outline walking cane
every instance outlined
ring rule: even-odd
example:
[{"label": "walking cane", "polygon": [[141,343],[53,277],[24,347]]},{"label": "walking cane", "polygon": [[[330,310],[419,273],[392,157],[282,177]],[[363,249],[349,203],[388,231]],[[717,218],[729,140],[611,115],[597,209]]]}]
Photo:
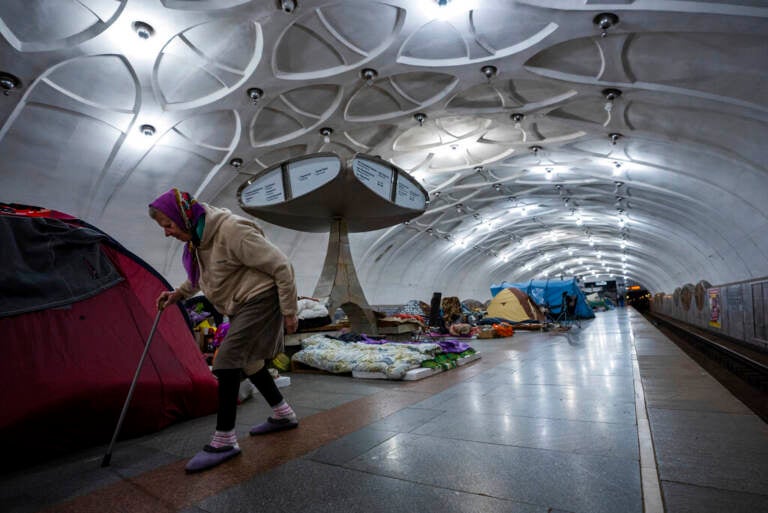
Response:
[{"label": "walking cane", "polygon": [[119,434],[123,422],[125,417],[139,376],[146,356],[150,347],[151,342],[163,310],[161,307],[157,313],[143,352],[130,387],[123,407],[114,433],[108,448],[102,460],[101,467],[108,467],[110,463],[113,447]]}]

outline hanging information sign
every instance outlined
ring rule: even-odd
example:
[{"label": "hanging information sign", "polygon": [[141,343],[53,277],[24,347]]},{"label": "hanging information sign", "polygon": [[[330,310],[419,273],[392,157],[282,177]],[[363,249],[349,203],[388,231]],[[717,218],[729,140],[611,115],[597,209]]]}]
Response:
[{"label": "hanging information sign", "polygon": [[399,173],[397,179],[395,203],[400,206],[417,210],[423,210],[426,205],[426,198],[424,194],[417,184],[412,181],[410,177],[403,173]]},{"label": "hanging information sign", "polygon": [[313,158],[307,158],[287,163],[288,174],[291,187],[292,198],[296,198],[314,190],[329,182],[339,175],[341,167],[341,162],[339,158],[334,156],[324,156]]},{"label": "hanging information sign", "polygon": [[389,166],[376,162],[359,158],[355,158],[352,162],[353,173],[360,181],[370,189],[385,199],[391,200],[393,173],[393,169]]},{"label": "hanging information sign", "polygon": [[284,201],[285,199],[282,177],[282,169],[279,167],[257,178],[242,190],[240,195],[240,199],[243,206],[251,207],[255,207],[276,204]]}]

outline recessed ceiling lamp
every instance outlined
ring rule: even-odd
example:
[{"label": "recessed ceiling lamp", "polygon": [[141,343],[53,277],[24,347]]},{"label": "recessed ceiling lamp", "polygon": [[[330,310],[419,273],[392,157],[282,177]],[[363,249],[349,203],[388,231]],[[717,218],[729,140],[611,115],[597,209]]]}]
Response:
[{"label": "recessed ceiling lamp", "polygon": [[609,134],[609,138],[610,140],[612,145],[616,145],[617,141],[624,136],[620,133],[611,133]]},{"label": "recessed ceiling lamp", "polygon": [[246,93],[248,97],[254,105],[258,103],[258,101],[262,98],[264,94],[263,90],[257,87],[252,87],[247,90]]},{"label": "recessed ceiling lamp", "polygon": [[546,175],[545,175],[547,180],[552,180],[553,174],[553,169],[550,167],[549,167],[545,169]]},{"label": "recessed ceiling lamp", "polygon": [[524,119],[525,115],[521,113],[514,113],[510,116],[514,123],[515,128],[520,128],[521,122]]},{"label": "recessed ceiling lamp", "polygon": [[150,38],[154,34],[154,30],[152,26],[145,22],[141,21],[135,21],[132,26],[134,31],[140,39],[146,40]]},{"label": "recessed ceiling lamp", "polygon": [[17,77],[9,73],[3,72],[0,71],[0,87],[4,92],[6,96],[10,94],[10,92],[20,88],[22,84],[21,80]]},{"label": "recessed ceiling lamp", "polygon": [[155,127],[149,124],[144,124],[140,126],[140,132],[144,135],[149,137],[154,135],[156,131]]},{"label": "recessed ceiling lamp", "polygon": [[232,158],[229,163],[232,167],[236,168],[240,168],[243,164],[243,160],[240,158]]},{"label": "recessed ceiling lamp", "polygon": [[324,143],[330,143],[330,137],[333,133],[333,129],[329,127],[322,127],[319,131],[319,132],[323,137]]},{"label": "recessed ceiling lamp", "polygon": [[608,29],[618,24],[619,22],[619,17],[615,14],[606,12],[596,15],[593,19],[593,23],[598,26],[601,30],[601,37],[606,37]]},{"label": "recessed ceiling lamp", "polygon": [[370,68],[365,68],[361,70],[360,75],[363,80],[365,80],[367,86],[373,85],[374,81],[378,76],[378,72],[374,69]]},{"label": "recessed ceiling lamp", "polygon": [[280,9],[286,13],[290,14],[291,13],[298,7],[297,2],[294,0],[280,0],[279,3]]},{"label": "recessed ceiling lamp", "polygon": [[489,82],[498,74],[498,70],[496,66],[490,65],[486,65],[481,68],[481,70],[482,74],[486,77]]},{"label": "recessed ceiling lamp", "polygon": [[602,94],[607,101],[614,101],[622,95],[622,91],[618,89],[614,88],[607,88],[602,90]]},{"label": "recessed ceiling lamp", "polygon": [[423,126],[424,121],[427,119],[427,115],[424,113],[418,112],[420,113],[415,113],[413,116],[415,120],[419,123],[419,126]]},{"label": "recessed ceiling lamp", "polygon": [[538,152],[543,149],[541,146],[535,145],[528,148],[532,151],[534,155],[538,155]]}]

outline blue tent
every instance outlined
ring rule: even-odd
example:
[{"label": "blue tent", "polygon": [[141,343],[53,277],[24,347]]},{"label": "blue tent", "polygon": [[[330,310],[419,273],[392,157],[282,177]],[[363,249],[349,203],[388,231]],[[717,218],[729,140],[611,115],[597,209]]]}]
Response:
[{"label": "blue tent", "polygon": [[523,282],[513,283],[504,281],[497,285],[491,285],[491,293],[493,297],[500,291],[509,287],[515,287],[525,292],[539,305],[547,305],[551,310],[553,314],[559,314],[562,307],[563,299],[563,293],[567,293],[570,296],[576,296],[577,300],[576,309],[576,317],[584,319],[595,317],[593,310],[587,303],[584,294],[579,288],[575,278],[564,280],[531,280],[527,282]]}]

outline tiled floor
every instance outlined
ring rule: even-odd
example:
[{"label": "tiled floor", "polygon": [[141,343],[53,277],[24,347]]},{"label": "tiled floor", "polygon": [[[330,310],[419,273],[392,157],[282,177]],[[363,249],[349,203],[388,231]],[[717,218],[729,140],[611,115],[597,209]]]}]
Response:
[{"label": "tiled floor", "polygon": [[[184,422],[147,437],[118,443],[109,468],[100,468],[104,446],[13,475],[0,476],[0,511],[17,513],[38,511],[105,512],[401,512],[527,512],[642,513],[644,492],[660,486],[666,512],[768,512],[768,430],[762,422],[633,310],[604,312],[568,333],[519,333],[510,339],[473,341],[484,357],[474,363],[418,382],[369,381],[331,375],[291,374],[292,385],[282,390],[302,419],[298,430],[261,437],[247,437],[248,428],[268,415],[269,409],[260,397],[245,402],[239,409],[237,427],[243,454],[218,468],[200,475],[185,475],[183,465],[208,440],[215,421],[213,416]],[[638,424],[649,425],[656,451],[638,444]],[[643,387],[638,395],[633,371],[637,363]],[[640,451],[649,456],[652,467],[640,467]],[[646,512],[663,511],[661,504],[647,503]]]}]

